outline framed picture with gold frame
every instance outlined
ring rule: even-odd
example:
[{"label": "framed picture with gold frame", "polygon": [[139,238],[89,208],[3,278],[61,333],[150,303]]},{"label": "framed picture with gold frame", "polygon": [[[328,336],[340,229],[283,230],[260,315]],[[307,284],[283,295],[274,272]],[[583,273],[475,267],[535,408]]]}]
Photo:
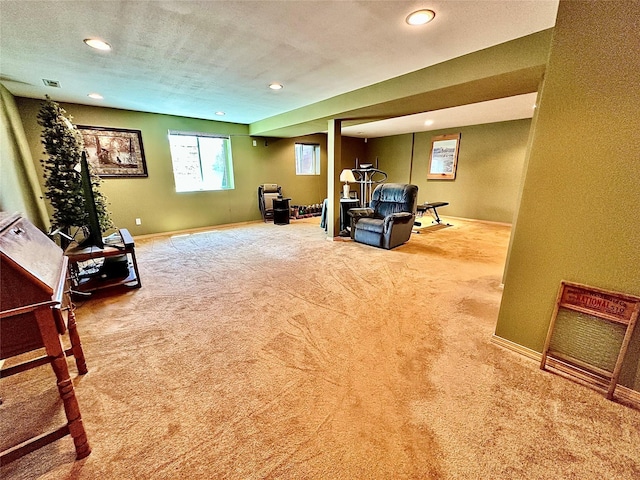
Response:
[{"label": "framed picture with gold frame", "polygon": [[456,174],[458,155],[461,133],[442,135],[432,137],[431,147],[427,179],[455,180]]}]

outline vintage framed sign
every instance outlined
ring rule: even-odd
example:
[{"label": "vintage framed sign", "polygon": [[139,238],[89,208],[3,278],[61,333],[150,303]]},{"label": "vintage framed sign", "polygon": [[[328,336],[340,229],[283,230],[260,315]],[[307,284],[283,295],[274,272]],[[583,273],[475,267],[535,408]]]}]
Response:
[{"label": "vintage framed sign", "polygon": [[76,127],[83,137],[85,151],[87,152],[87,158],[96,173],[101,177],[148,177],[147,170],[141,135],[141,131],[115,128],[77,125]]},{"label": "vintage framed sign", "polygon": [[461,133],[456,134],[439,135],[432,138],[427,179],[455,180]]},{"label": "vintage framed sign", "polygon": [[545,369],[550,360],[554,367],[577,378],[593,383],[606,389],[606,397],[612,400],[621,369],[640,311],[640,297],[570,282],[562,281],[542,354],[541,369]]}]

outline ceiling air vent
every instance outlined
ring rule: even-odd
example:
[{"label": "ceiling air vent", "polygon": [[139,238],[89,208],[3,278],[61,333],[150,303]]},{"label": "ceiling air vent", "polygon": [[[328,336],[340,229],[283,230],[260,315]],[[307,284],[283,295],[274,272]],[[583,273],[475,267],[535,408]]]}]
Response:
[{"label": "ceiling air vent", "polygon": [[60,88],[60,82],[55,80],[43,79],[43,83],[47,86],[56,88]]}]

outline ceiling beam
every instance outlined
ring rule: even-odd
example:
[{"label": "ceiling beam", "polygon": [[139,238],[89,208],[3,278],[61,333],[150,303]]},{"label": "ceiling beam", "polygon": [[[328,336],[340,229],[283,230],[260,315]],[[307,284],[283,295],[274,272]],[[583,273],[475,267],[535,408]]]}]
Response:
[{"label": "ceiling beam", "polygon": [[347,93],[253,123],[249,127],[252,136],[291,137],[326,131],[327,120],[336,118],[346,120],[351,124],[419,113],[527,93],[535,92],[545,71],[553,28],[485,49]]}]

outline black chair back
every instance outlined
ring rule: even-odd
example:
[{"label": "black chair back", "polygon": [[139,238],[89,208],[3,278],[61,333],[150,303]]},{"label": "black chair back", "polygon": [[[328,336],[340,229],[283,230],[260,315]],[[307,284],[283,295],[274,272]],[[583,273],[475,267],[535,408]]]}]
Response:
[{"label": "black chair back", "polygon": [[375,218],[383,218],[394,213],[407,212],[416,214],[417,204],[418,186],[409,184],[388,183],[377,186],[372,195],[370,206],[374,211]]}]

